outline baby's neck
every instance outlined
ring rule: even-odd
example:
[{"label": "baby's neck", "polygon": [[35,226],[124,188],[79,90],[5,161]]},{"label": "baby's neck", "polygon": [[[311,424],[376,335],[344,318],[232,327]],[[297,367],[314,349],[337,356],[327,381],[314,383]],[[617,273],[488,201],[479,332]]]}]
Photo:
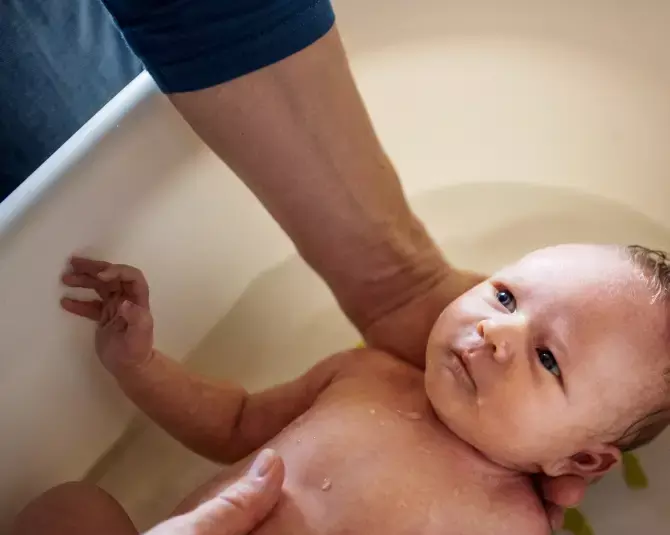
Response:
[{"label": "baby's neck", "polygon": [[506,464],[498,461],[486,455],[486,453],[476,448],[471,444],[464,440],[441,421],[428,401],[428,409],[435,421],[436,425],[440,426],[444,431],[451,445],[451,449],[463,462],[471,466],[472,470],[482,474],[486,477],[501,480],[529,480],[531,474],[533,470]]}]

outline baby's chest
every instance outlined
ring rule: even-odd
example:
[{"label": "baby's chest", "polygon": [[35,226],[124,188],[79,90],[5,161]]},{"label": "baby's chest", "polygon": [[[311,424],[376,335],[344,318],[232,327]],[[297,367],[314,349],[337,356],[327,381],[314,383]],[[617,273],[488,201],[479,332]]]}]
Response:
[{"label": "baby's chest", "polygon": [[322,462],[316,462],[307,469],[292,470],[292,460],[289,455],[287,466],[289,475],[285,484],[285,496],[265,531],[259,531],[262,535],[295,534],[348,535],[407,534],[474,535],[496,533],[493,521],[496,506],[472,482],[454,473],[446,474],[440,465],[427,466],[423,463],[412,462],[408,454],[399,455],[388,448],[377,455],[358,454],[351,450],[351,458],[339,463],[332,462],[330,455]]},{"label": "baby's chest", "polygon": [[[495,499],[496,490],[484,482],[451,441],[448,432],[439,428],[420,398],[398,396],[393,400],[371,396],[357,399],[355,404],[344,403],[335,407],[319,407],[289,428],[273,444],[285,460],[287,476],[285,487],[286,496],[266,526],[257,531],[260,535],[299,534],[398,534],[483,535],[507,533],[499,520],[509,514],[509,508]],[[520,533],[517,529],[508,533]]]},{"label": "baby's chest", "polygon": [[[345,382],[330,389],[314,407],[290,425],[266,446],[277,450],[286,464],[284,497],[267,521],[255,531],[255,535],[433,535],[504,535],[509,534],[542,535],[546,532],[525,529],[524,506],[517,506],[497,490],[495,481],[486,480],[467,458],[463,444],[435,419],[419,380],[397,385],[387,378],[382,381],[355,381]],[[196,502],[213,496],[238,474],[234,471],[216,479],[191,498]],[[518,515],[511,523],[509,515]]]}]

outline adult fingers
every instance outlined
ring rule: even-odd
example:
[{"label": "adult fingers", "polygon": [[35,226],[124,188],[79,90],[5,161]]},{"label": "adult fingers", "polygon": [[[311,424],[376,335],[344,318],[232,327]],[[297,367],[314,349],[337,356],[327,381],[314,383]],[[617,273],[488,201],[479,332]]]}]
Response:
[{"label": "adult fingers", "polygon": [[273,450],[265,450],[258,457],[246,475],[225,490],[215,498],[204,503],[189,513],[171,519],[155,527],[144,535],[247,535],[263,521],[272,510],[280,498],[284,474],[284,464]]},{"label": "adult fingers", "polygon": [[[280,458],[272,450],[264,450],[256,459],[246,475],[214,499],[207,502],[194,511],[196,519],[206,519],[206,524],[219,526],[220,535],[247,535],[271,512],[281,496],[281,489],[284,477],[284,466]],[[202,533],[197,532],[197,535],[211,535],[207,532]]]}]

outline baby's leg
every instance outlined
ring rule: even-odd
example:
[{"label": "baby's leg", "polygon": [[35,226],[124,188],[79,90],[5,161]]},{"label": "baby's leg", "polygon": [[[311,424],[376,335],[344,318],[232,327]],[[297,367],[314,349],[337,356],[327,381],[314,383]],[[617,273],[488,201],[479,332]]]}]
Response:
[{"label": "baby's leg", "polygon": [[64,484],[48,491],[29,504],[16,518],[11,535],[139,535],[132,522],[121,506],[109,495],[97,486],[90,484],[77,482]]}]

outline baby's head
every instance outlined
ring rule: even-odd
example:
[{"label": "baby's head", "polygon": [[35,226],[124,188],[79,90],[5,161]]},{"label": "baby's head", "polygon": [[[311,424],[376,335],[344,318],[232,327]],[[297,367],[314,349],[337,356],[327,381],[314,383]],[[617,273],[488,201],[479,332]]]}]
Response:
[{"label": "baby's head", "polygon": [[644,445],[659,434],[669,421],[670,361],[670,266],[665,255],[639,247],[566,245],[537,251],[506,267],[450,304],[437,321],[427,345],[426,391],[440,419],[456,434],[492,460],[509,467],[527,471],[542,471],[550,475],[574,474],[597,477],[613,467],[622,452]]}]

